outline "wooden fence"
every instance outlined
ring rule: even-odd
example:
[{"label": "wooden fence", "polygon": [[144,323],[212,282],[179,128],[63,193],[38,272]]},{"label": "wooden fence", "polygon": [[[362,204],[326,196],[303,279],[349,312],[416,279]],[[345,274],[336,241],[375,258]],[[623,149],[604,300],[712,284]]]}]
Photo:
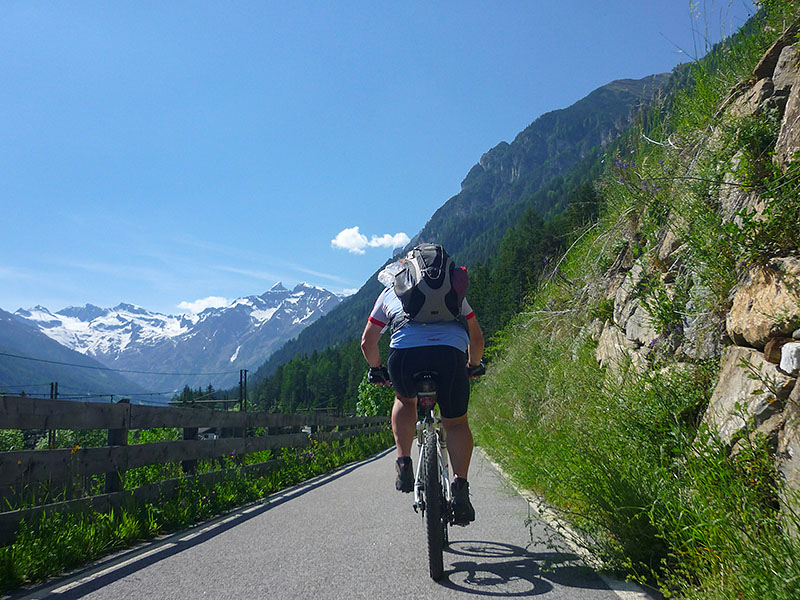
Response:
[{"label": "wooden fence", "polygon": [[[256,412],[229,412],[203,408],[159,407],[120,403],[110,404],[5,396],[0,396],[0,429],[41,430],[108,430],[108,443],[102,447],[0,452],[0,500],[19,496],[32,486],[42,485],[62,490],[60,501],[0,512],[0,546],[11,542],[21,519],[30,520],[43,512],[87,509],[106,510],[130,501],[145,502],[167,497],[177,488],[178,478],[124,490],[126,470],[151,465],[180,462],[184,472],[206,483],[212,483],[232,474],[262,474],[278,467],[282,461],[274,460],[194,475],[198,460],[233,457],[260,451],[304,447],[316,441],[345,440],[387,429],[387,417],[337,417],[325,414],[276,414]],[[183,440],[128,445],[128,431],[153,428],[179,428],[183,430]],[[76,478],[104,475],[104,493],[72,499],[72,483]],[[226,432],[226,437],[198,440],[198,429],[206,427]],[[264,435],[249,435],[258,430]]]}]

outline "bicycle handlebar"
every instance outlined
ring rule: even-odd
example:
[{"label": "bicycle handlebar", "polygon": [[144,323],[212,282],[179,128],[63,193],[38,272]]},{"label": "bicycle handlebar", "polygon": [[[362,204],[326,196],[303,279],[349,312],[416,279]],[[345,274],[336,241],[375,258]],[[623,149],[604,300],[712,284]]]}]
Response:
[{"label": "bicycle handlebar", "polygon": [[[391,385],[391,382],[387,368],[384,365],[379,367],[370,367],[368,371],[368,382],[377,385]],[[486,369],[485,364],[482,362],[476,366],[471,366],[467,365],[468,376],[471,378],[476,378],[486,374]]]}]

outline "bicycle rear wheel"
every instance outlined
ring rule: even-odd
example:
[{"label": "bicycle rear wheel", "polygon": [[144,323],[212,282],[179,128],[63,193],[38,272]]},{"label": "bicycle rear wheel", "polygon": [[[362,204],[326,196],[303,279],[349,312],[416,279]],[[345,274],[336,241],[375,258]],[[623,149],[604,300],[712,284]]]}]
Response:
[{"label": "bicycle rear wheel", "polygon": [[425,506],[425,515],[430,577],[435,580],[439,580],[444,575],[442,550],[445,543],[444,534],[445,527],[444,522],[445,515],[444,506],[444,498],[441,483],[436,438],[436,434],[432,432],[426,432],[424,439],[423,454]]}]

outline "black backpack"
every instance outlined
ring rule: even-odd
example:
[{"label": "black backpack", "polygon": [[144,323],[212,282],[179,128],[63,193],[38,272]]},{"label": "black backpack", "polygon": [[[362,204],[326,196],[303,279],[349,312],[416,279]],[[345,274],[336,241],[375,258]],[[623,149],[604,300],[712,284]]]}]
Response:
[{"label": "black backpack", "polygon": [[401,317],[393,319],[392,328],[393,332],[404,325],[410,320],[425,323],[457,320],[460,316],[462,302],[466,288],[466,271],[463,272],[464,281],[460,290],[453,282],[453,275],[456,270],[455,264],[442,246],[434,244],[420,244],[410,251],[404,261],[402,270],[395,275],[394,290],[402,305],[405,314]]}]

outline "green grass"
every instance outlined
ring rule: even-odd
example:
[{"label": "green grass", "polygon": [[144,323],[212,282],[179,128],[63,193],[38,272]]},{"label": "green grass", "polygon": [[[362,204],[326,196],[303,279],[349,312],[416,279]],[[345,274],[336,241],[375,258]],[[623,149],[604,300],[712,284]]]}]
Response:
[{"label": "green grass", "polygon": [[[698,598],[793,598],[800,573],[800,543],[787,533],[785,518],[776,510],[782,490],[764,441],[755,440],[733,457],[698,424],[713,387],[717,367],[714,361],[639,373],[630,370],[617,379],[601,372],[594,357],[594,344],[586,336],[564,337],[564,330],[538,322],[518,325],[505,353],[477,389],[470,409],[477,439],[514,477],[520,485],[538,492],[582,534],[582,541],[609,569],[666,591]],[[800,527],[800,519],[794,518],[793,527]]]}]

